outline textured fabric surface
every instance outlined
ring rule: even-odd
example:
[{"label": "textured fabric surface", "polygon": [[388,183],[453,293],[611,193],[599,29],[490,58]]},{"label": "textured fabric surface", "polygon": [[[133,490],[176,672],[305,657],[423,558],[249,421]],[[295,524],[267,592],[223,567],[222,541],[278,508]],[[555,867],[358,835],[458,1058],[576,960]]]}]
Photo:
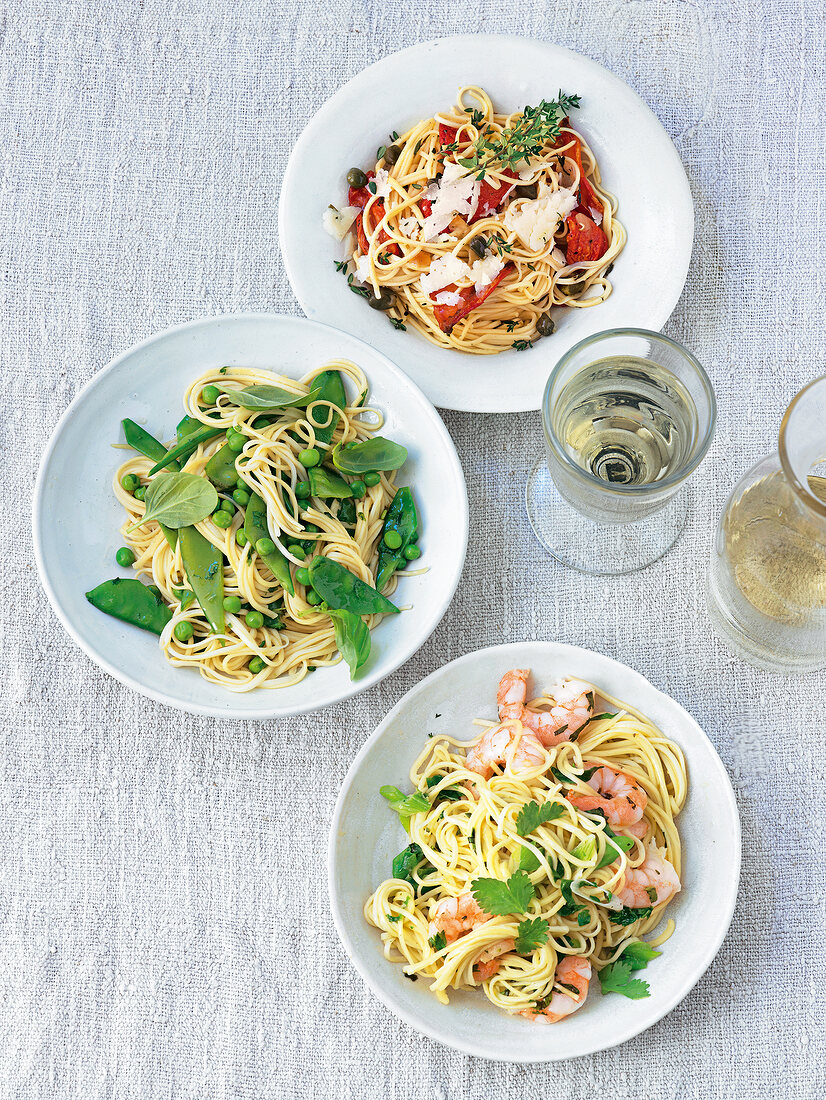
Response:
[{"label": "textured fabric surface", "polygon": [[[431,1098],[822,1097],[826,1092],[822,1022],[824,890],[823,675],[788,680],[751,669],[726,653],[711,634],[703,606],[703,578],[713,521],[736,477],[774,445],[781,412],[801,384],[824,370],[824,18],[818,0],[527,0],[521,5],[333,1],[303,5],[274,0],[8,0],[0,24],[0,212],[3,432],[2,713],[0,759],[0,1097],[19,1098]],[[194,719],[144,700],[99,671],[70,641],[50,610],[34,568],[28,520],[36,465],[56,420],[74,394],[111,356],[157,330],[201,315],[242,310],[298,312],[279,257],[275,235],[279,181],[295,137],[332,91],[366,65],[405,44],[471,29],[517,32],[567,45],[607,65],[645,98],[672,136],[690,177],[697,215],[696,249],[686,289],[666,331],[692,348],[709,370],[721,404],[717,440],[693,483],[694,515],[677,548],[661,562],[632,579],[590,580],[555,565],[534,542],[521,505],[525,475],[540,442],[538,416],[444,415],[467,473],[471,512],[470,548],[461,588],[439,629],[407,666],[352,703],[303,718],[263,725]],[[743,882],[732,930],[714,964],[683,1003],[654,1028],[618,1049],[565,1064],[524,1068],[467,1058],[416,1035],[372,998],[342,952],[329,915],[324,871],[327,830],[337,790],[359,745],[397,699],[439,664],[483,645],[525,638],[559,639],[599,650],[631,664],[693,713],[718,747],[737,791],[744,832]]]}]

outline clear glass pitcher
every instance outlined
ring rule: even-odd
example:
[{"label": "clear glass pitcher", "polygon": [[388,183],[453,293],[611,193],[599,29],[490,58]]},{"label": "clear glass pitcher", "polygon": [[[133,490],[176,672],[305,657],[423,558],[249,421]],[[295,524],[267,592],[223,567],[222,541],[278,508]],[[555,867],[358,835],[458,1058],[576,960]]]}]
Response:
[{"label": "clear glass pitcher", "polygon": [[708,609],[713,626],[730,649],[751,663],[776,672],[799,673],[826,668],[826,477],[822,465],[826,456],[826,376],[809,384],[793,399],[782,420],[777,453],[756,464],[737,484],[726,503],[716,534],[707,584]]}]

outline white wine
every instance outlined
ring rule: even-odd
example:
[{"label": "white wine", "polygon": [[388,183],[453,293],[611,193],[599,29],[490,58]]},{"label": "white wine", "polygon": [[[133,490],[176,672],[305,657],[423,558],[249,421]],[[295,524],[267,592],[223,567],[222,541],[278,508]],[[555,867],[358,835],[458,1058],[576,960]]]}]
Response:
[{"label": "white wine", "polygon": [[554,431],[569,457],[578,465],[609,485],[622,486],[647,485],[663,480],[683,467],[696,446],[699,429],[698,413],[691,395],[674,373],[651,360],[629,355],[617,355],[598,360],[578,372],[566,383],[556,399],[552,414]]}]

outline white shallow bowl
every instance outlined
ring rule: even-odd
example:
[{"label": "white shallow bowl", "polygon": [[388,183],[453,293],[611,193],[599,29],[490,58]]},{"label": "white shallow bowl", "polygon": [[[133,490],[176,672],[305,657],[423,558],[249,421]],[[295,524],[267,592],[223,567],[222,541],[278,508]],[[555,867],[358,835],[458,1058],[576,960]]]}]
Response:
[{"label": "white shallow bowl", "polygon": [[[34,543],[41,580],[55,610],[70,635],[93,660],[123,683],[158,701],[193,713],[225,717],[265,719],[312,711],[362,692],[404,663],[429,637],[450,604],[463,568],[468,536],[468,507],[464,477],[452,440],[436,410],[413,383],[378,351],[354,337],[314,322],[278,315],[250,314],[201,319],[160,333],[118,356],[81,390],[59,421],[42,461],[35,492]],[[407,577],[400,584],[399,599],[412,608],[384,619],[372,633],[372,652],[367,667],[354,682],[345,663],[318,670],[293,687],[236,694],[204,680],[197,671],[170,666],[153,635],[101,613],[87,602],[84,593],[110,577],[135,575],[114,563],[124,515],[111,489],[114,472],[131,452],[112,449],[111,444],[122,440],[121,418],[131,417],[161,439],[170,439],[183,412],[182,401],[186,388],[203,370],[220,365],[246,366],[297,377],[334,358],[347,358],[363,368],[371,385],[370,401],[385,414],[384,433],[407,447],[410,454],[399,481],[412,486],[420,514],[422,565],[431,567],[423,575]]]},{"label": "white shallow bowl", "polygon": [[[482,34],[442,38],[400,51],[364,69],[322,106],[298,139],[284,175],[279,208],[279,236],[286,269],[296,295],[308,317],[323,320],[362,337],[391,357],[439,407],[478,412],[506,412],[538,409],[549,371],[566,351],[585,336],[618,326],[661,330],[682,292],[691,255],[694,219],[692,199],[685,172],[671,139],[647,105],[623,82],[600,65],[565,48],[512,36]],[[417,121],[450,108],[461,85],[482,85],[499,111],[511,111],[555,97],[559,89],[582,96],[582,105],[572,116],[596,154],[605,187],[619,198],[618,218],[628,231],[628,241],[612,272],[613,293],[605,303],[588,309],[554,310],[559,330],[527,351],[479,357],[439,348],[411,330],[399,332],[350,290],[332,262],[343,257],[342,246],[324,231],[321,218],[328,204],[346,204],[346,172],[353,166],[369,167],[391,131],[402,133]]]},{"label": "white shallow bowl", "polygon": [[[626,1041],[657,1022],[685,997],[710,965],[728,930],[737,896],[740,864],[740,826],[733,790],[721,761],[705,734],[686,711],[633,670],[612,659],[574,646],[545,642],[526,642],[493,647],[468,654],[436,671],[411,690],[387,716],[358,753],[341,788],[332,822],[329,849],[329,886],[333,916],[342,942],[356,968],[380,1000],[416,1030],[460,1051],[490,1059],[524,1063],[554,1061],[593,1053]],[[547,686],[562,674],[574,675],[637,707],[684,750],[689,775],[689,797],[677,821],[683,845],[683,889],[666,912],[677,923],[675,932],[641,976],[650,984],[650,998],[633,1002],[619,995],[600,996],[598,979],[593,980],[585,1006],[564,1021],[547,1027],[501,1012],[479,992],[449,992],[450,1004],[440,1004],[422,979],[413,983],[403,976],[401,965],[385,960],[379,932],[366,923],[362,910],[365,900],[390,873],[392,857],[407,844],[397,819],[377,792],[383,783],[409,789],[408,772],[430,732],[471,739],[480,731],[471,724],[473,717],[496,718],[495,691],[502,674],[512,667],[531,667],[536,683]]]}]

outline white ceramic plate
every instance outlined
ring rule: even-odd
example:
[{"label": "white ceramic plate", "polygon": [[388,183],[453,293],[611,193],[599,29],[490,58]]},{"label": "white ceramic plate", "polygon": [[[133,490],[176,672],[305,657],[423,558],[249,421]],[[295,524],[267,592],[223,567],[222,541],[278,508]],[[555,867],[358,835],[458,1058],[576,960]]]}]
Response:
[{"label": "white ceramic plate", "polygon": [[[729,928],[738,889],[740,861],[740,825],[732,787],[720,759],[705,734],[685,710],[633,670],[605,656],[559,643],[529,642],[492,647],[469,654],[436,671],[411,690],[387,716],[358,753],[342,785],[332,821],[329,849],[329,886],[334,920],[347,953],[376,996],[413,1028],[457,1050],[491,1059],[527,1063],[559,1060],[589,1054],[622,1043],[654,1024],[684,998],[711,963]],[[650,998],[633,1002],[619,995],[600,996],[598,981],[593,982],[586,1004],[565,1021],[546,1027],[500,1012],[480,992],[450,992],[450,1005],[443,1005],[428,991],[426,979],[413,983],[403,976],[401,965],[385,960],[379,932],[367,924],[361,911],[366,898],[389,873],[392,857],[406,845],[404,833],[377,790],[384,783],[409,789],[408,773],[429,732],[471,739],[479,734],[472,717],[496,718],[495,691],[502,674],[511,667],[530,667],[537,682],[546,686],[563,673],[581,677],[639,708],[685,751],[689,776],[689,798],[677,821],[683,844],[683,890],[667,910],[677,929],[642,977],[650,983]]]},{"label": "white ceramic plate", "polygon": [[[464,478],[454,445],[437,412],[420,391],[379,352],[351,336],[314,322],[279,315],[251,314],[202,319],[163,332],[119,355],[81,390],[58,423],[42,462],[35,493],[34,542],[41,579],[53,606],[68,632],[94,661],[128,686],[161,702],[198,714],[260,719],[313,711],[367,689],[405,662],[427,640],[448,607],[459,580],[467,547],[468,509]],[[214,365],[250,366],[297,377],[337,356],[352,360],[364,370],[371,384],[371,401],[386,414],[386,434],[407,447],[410,454],[400,482],[412,485],[420,513],[422,560],[429,572],[402,580],[398,596],[412,608],[384,619],[372,634],[372,653],[365,671],[352,683],[346,663],[320,669],[293,687],[234,694],[204,680],[197,671],[171,667],[152,635],[99,612],[88,603],[83,593],[109,577],[132,575],[114,562],[123,515],[111,489],[112,476],[127,452],[113,450],[111,444],[122,440],[120,420],[128,415],[163,440],[171,437],[182,414],[182,396],[193,378]]]},{"label": "white ceramic plate", "polygon": [[[358,73],[317,112],[296,143],[283,180],[279,211],[280,242],[286,268],[296,296],[308,317],[323,320],[362,337],[391,357],[439,407],[479,412],[505,412],[539,409],[546,378],[562,354],[585,336],[618,326],[660,330],[673,310],[685,282],[693,240],[693,206],[686,175],[671,140],[651,110],[624,83],[597,63],[561,47],[510,36],[468,35],[423,43],[392,55]],[[342,246],[324,231],[321,218],[328,204],[346,204],[346,172],[353,166],[369,167],[391,131],[404,132],[410,125],[454,104],[459,85],[484,86],[499,110],[512,110],[556,96],[558,89],[583,97],[574,120],[596,153],[606,188],[619,197],[619,218],[628,231],[628,242],[612,273],[613,293],[605,303],[585,310],[555,311],[559,331],[524,352],[510,351],[494,356],[472,356],[437,347],[412,331],[400,332],[350,290],[332,262],[343,257]]]}]

